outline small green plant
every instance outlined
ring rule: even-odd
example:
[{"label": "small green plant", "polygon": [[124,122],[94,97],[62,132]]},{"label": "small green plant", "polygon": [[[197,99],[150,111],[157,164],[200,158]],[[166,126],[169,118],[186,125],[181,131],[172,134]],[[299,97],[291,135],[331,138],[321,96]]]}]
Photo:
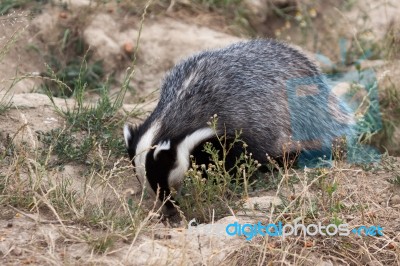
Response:
[{"label": "small green plant", "polygon": [[398,59],[400,55],[400,27],[394,23],[392,23],[386,35],[386,44],[384,48],[387,48],[382,52],[385,52],[385,57],[390,60],[393,59]]},{"label": "small green plant", "polygon": [[400,96],[398,87],[392,80],[388,79],[388,85],[381,88],[380,99],[379,103],[381,112],[382,126],[381,130],[375,135],[371,141],[372,144],[377,146],[381,148],[381,150],[386,149],[393,155],[400,155],[400,146],[397,144],[395,132],[400,126],[400,119],[398,115],[397,115],[400,111]]},{"label": "small green plant", "polygon": [[321,192],[321,196],[319,200],[320,204],[326,208],[330,212],[334,214],[338,212],[343,208],[343,204],[340,201],[336,195],[339,189],[339,183],[336,179],[332,179],[331,172],[329,169],[323,168],[317,168],[308,173],[308,178],[313,177],[319,184],[315,187]]},{"label": "small green plant", "polygon": [[[360,29],[354,38],[350,40],[349,47],[345,49],[345,54],[343,54],[342,62],[340,62],[346,66],[354,66],[358,69],[361,61],[366,60],[371,60],[382,59],[384,55],[382,53],[383,49],[382,44],[383,43],[375,41],[375,37],[371,29],[365,28],[367,29]],[[367,19],[366,17],[362,19]]]},{"label": "small green plant", "polygon": [[191,5],[182,5],[182,8],[188,8],[192,11],[200,14],[204,12],[211,12],[216,14],[220,17],[227,21],[227,23],[237,35],[244,35],[249,36],[256,37],[256,33],[254,29],[249,21],[249,13],[243,0],[196,0],[192,1]]},{"label": "small green plant", "polygon": [[[2,94],[0,94],[0,114],[2,114],[9,110],[11,107],[11,98],[9,98],[8,94],[8,90],[6,93]],[[1,93],[2,93],[1,89],[0,92]]]},{"label": "small green plant", "polygon": [[[54,102],[53,95],[50,91],[47,91],[50,98],[59,114],[64,117],[67,123],[67,127],[63,129],[56,129],[46,133],[38,132],[39,138],[44,145],[44,152],[51,146],[58,157],[59,163],[64,163],[72,161],[83,162],[88,163],[88,157],[92,151],[100,147],[104,152],[109,153],[112,151],[113,156],[117,157],[123,155],[125,151],[124,143],[120,135],[120,129],[125,120],[118,115],[118,111],[122,105],[122,103],[125,93],[124,87],[113,97],[109,95],[108,85],[104,84],[99,90],[100,96],[97,103],[89,105],[84,104],[85,99],[87,92],[87,81],[85,78],[86,68],[86,64],[82,63],[79,73],[72,81],[75,85],[74,95],[76,100],[75,106],[64,109],[60,109]],[[68,85],[59,80],[60,86],[68,87]],[[90,164],[96,164],[94,159]]]},{"label": "small green plant", "polygon": [[400,174],[397,175],[391,179],[389,179],[389,182],[397,186],[400,186]]},{"label": "small green plant", "polygon": [[49,2],[49,0],[2,0],[0,3],[0,15],[4,15],[12,13],[13,10],[17,9],[26,8],[27,6],[31,6],[32,11],[36,12],[40,12],[41,10],[40,5],[45,4]]},{"label": "small green plant", "polygon": [[0,15],[3,15],[8,13],[8,12],[14,8],[18,8],[21,7],[26,4],[32,1],[30,0],[3,0],[0,4]]},{"label": "small green plant", "polygon": [[46,91],[51,91],[52,95],[56,97],[63,97],[70,98],[74,93],[75,89],[79,86],[76,82],[79,78],[86,85],[88,90],[95,91],[101,90],[104,85],[103,81],[104,75],[102,61],[97,61],[92,63],[86,64],[83,69],[81,63],[76,59],[68,61],[65,65],[61,64],[57,59],[53,58],[53,62],[48,66],[47,71],[44,75],[46,78],[41,88]]},{"label": "small green plant", "polygon": [[319,14],[316,8],[315,2],[303,3],[305,2],[288,2],[280,4],[276,3],[270,2],[271,7],[274,17],[269,19],[272,22],[280,21],[280,27],[276,27],[273,33],[278,38],[291,38],[289,33],[293,30],[300,32],[301,38],[301,43],[306,44],[309,40],[313,40],[313,44],[314,48],[317,44],[318,34],[319,33],[316,29],[315,20]]},{"label": "small green plant", "polygon": [[378,165],[376,170],[383,171],[381,170],[391,173],[391,177],[387,180],[390,183],[394,185],[400,185],[400,166],[398,162],[395,157],[389,156],[388,154],[384,154],[382,158],[382,162]]},{"label": "small green plant", "polygon": [[196,2],[204,6],[211,9],[224,9],[234,7],[236,7],[241,4],[242,0],[197,0],[193,2]]},{"label": "small green plant", "polygon": [[87,237],[87,241],[90,246],[91,246],[94,253],[102,254],[104,253],[113,247],[115,242],[115,235],[114,237],[110,235],[106,234],[108,235],[98,237],[96,238],[92,238],[88,236]]},{"label": "small green plant", "polygon": [[[200,221],[209,221],[214,218],[222,217],[230,212],[230,209],[236,210],[240,208],[240,200],[248,196],[248,192],[256,183],[250,183],[250,179],[257,170],[260,165],[256,159],[252,158],[252,154],[247,152],[247,146],[240,138],[240,133],[237,133],[233,141],[228,143],[226,135],[222,136],[216,135],[219,144],[216,148],[212,143],[208,142],[204,145],[204,152],[210,156],[211,162],[209,165],[197,165],[195,160],[192,159],[192,164],[187,173],[188,178],[184,180],[181,198],[179,200],[182,211],[189,217],[194,217]],[[234,147],[239,145],[243,147],[243,152],[237,159],[235,164],[231,169],[227,169],[226,164],[226,159]],[[215,115],[210,126],[215,130],[217,125],[217,119]],[[215,217],[212,216],[215,212]]]},{"label": "small green plant", "polygon": [[[56,45],[49,45],[48,50],[50,51],[44,57],[47,67],[46,72],[42,74],[44,81],[41,88],[47,93],[51,93],[54,97],[71,97],[76,93],[75,90],[79,90],[84,83],[85,85],[85,91],[93,91],[98,92],[104,87],[105,79],[105,74],[103,68],[103,64],[101,60],[91,60],[93,53],[89,50],[89,46],[84,41],[82,34],[79,30],[73,29],[76,22],[72,20],[59,30],[61,32],[57,38]],[[84,22],[77,19],[80,23]]]}]

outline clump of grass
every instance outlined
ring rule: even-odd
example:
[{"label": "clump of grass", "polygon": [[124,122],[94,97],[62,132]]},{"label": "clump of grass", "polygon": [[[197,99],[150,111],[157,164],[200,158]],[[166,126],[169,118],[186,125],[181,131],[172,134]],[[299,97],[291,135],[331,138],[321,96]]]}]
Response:
[{"label": "clump of grass", "polygon": [[281,4],[279,3],[274,3],[270,2],[270,6],[272,11],[272,16],[268,17],[268,21],[278,22],[279,26],[275,28],[272,34],[274,34],[276,38],[285,39],[290,39],[290,31],[295,30],[300,32],[302,38],[301,42],[305,43],[309,40],[314,40],[313,44],[315,47],[318,34],[315,25],[315,20],[319,14],[316,6],[316,2],[308,2],[308,3],[292,1],[289,1]]},{"label": "clump of grass", "polygon": [[389,179],[389,182],[397,186],[400,186],[400,174],[398,174],[391,179]]},{"label": "clump of grass", "polygon": [[[225,24],[237,35],[250,36],[255,37],[256,35],[253,27],[250,22],[251,15],[246,7],[246,4],[241,0],[195,0],[197,1],[192,1],[190,5],[186,3],[177,1],[175,2],[163,1],[159,1],[158,4],[163,7],[167,8],[167,12],[173,9],[177,9],[177,13],[179,16],[179,10],[187,10],[191,13],[195,13],[197,15],[203,15],[206,13],[211,13]],[[215,20],[213,18],[213,23]],[[213,25],[212,23],[209,25]]]},{"label": "clump of grass", "polygon": [[[204,146],[204,152],[209,155],[211,163],[207,165],[197,165],[195,160],[192,157],[192,164],[187,173],[188,178],[184,180],[182,192],[182,196],[179,200],[181,209],[188,217],[194,217],[199,221],[207,222],[214,218],[217,219],[239,209],[240,207],[240,200],[248,196],[248,190],[256,184],[249,181],[260,165],[258,161],[253,158],[251,153],[247,153],[246,144],[240,138],[240,133],[237,133],[235,137],[232,141],[228,141],[226,135],[220,136],[216,135],[218,145],[216,148],[211,142],[207,142]],[[231,168],[227,170],[226,159],[235,147],[243,146],[243,151],[237,159],[235,165]],[[216,115],[212,121],[212,128],[216,129],[217,123]]]},{"label": "clump of grass", "polygon": [[400,148],[398,144],[398,140],[395,139],[395,133],[396,129],[400,127],[400,119],[397,115],[400,111],[400,97],[398,85],[394,84],[389,78],[386,86],[385,84],[381,90],[379,102],[380,106],[382,123],[382,127],[380,131],[371,139],[371,143],[377,146],[382,150],[388,149],[392,155],[400,155]]},{"label": "clump of grass", "polygon": [[[72,96],[77,86],[76,81],[80,78],[86,85],[88,90],[97,91],[101,91],[104,84],[103,80],[104,76],[102,61],[96,61],[96,62],[87,64],[84,69],[81,69],[81,63],[75,58],[63,64],[55,58],[52,58],[50,64],[47,69],[47,73],[43,74],[44,77],[48,77],[44,81],[42,90],[51,91],[52,95],[56,97],[65,97],[67,98]],[[59,83],[62,82],[62,85]]]},{"label": "clump of grass", "polygon": [[238,6],[240,3],[241,5],[242,0],[197,0],[193,2],[196,2],[204,6],[211,9],[217,9],[233,7]]},{"label": "clump of grass", "polygon": [[400,27],[399,25],[395,25],[395,23],[392,23],[389,28],[389,29],[386,34],[386,49],[384,49],[385,57],[389,59],[389,60],[394,59],[399,59],[400,53]]},{"label": "clump of grass", "polygon": [[0,114],[2,114],[9,110],[11,107],[11,99],[8,94],[9,90],[4,93],[3,94],[1,90],[0,89],[0,93],[2,93],[0,97]]},{"label": "clump of grass", "polygon": [[[118,115],[118,110],[121,108],[126,89],[121,89],[115,96],[109,96],[108,84],[103,84],[99,90],[100,96],[95,104],[84,104],[87,93],[88,84],[85,75],[87,69],[85,63],[82,63],[79,74],[72,81],[75,85],[74,95],[76,100],[76,104],[72,108],[68,106],[64,109],[58,108],[54,103],[53,94],[48,91],[48,95],[52,101],[57,111],[65,120],[67,125],[64,129],[55,129],[45,133],[38,132],[39,138],[44,145],[45,152],[52,145],[54,153],[58,156],[58,164],[74,161],[95,164],[95,161],[88,162],[88,158],[95,149],[101,148],[106,154],[111,153],[116,157],[121,156],[125,151],[124,143],[120,135],[120,129],[124,123],[124,119]],[[67,87],[69,86],[59,80],[56,81],[60,84],[60,86]]]},{"label": "clump of grass", "polygon": [[25,5],[30,2],[32,1],[30,0],[5,0],[0,3],[0,14],[2,15],[6,14],[11,10],[15,8],[19,8]]},{"label": "clump of grass", "polygon": [[376,173],[380,171],[384,171],[390,173],[390,178],[387,179],[388,182],[394,185],[400,185],[400,166],[398,160],[396,160],[396,157],[391,156],[386,153],[382,156],[382,160],[380,164],[375,166],[372,170]]},{"label": "clump of grass", "polygon": [[59,34],[56,38],[55,44],[48,45],[48,52],[43,56],[47,67],[46,72],[42,74],[45,78],[41,88],[46,92],[51,92],[54,97],[70,97],[75,94],[75,90],[79,90],[82,85],[85,84],[85,90],[99,92],[104,87],[105,79],[105,74],[103,68],[102,60],[92,60],[92,53],[82,37],[82,32],[76,28],[75,23],[85,23],[84,18],[78,16],[70,18],[59,30]]},{"label": "clump of grass", "polygon": [[0,15],[7,15],[11,17],[15,10],[26,9],[30,9],[32,14],[35,13],[40,13],[42,10],[42,5],[46,4],[50,1],[48,0],[2,0],[0,3]]},{"label": "clump of grass", "polygon": [[109,236],[111,235],[105,235],[107,236],[103,236],[96,238],[91,239],[88,235],[88,241],[87,239],[88,244],[92,247],[92,250],[96,253],[102,254],[106,252],[108,250],[112,248],[115,242],[115,237]]},{"label": "clump of grass", "polygon": [[351,103],[356,121],[355,127],[357,140],[354,147],[355,149],[359,144],[366,145],[372,145],[384,152],[386,147],[390,147],[390,151],[396,153],[398,149],[394,145],[396,141],[394,135],[396,128],[400,125],[400,121],[392,114],[400,111],[399,98],[396,86],[390,81],[389,86],[385,86],[384,88],[379,90],[378,96],[378,85],[379,81],[377,75],[370,69],[362,70],[358,67],[357,77],[351,81],[351,86],[345,96],[346,100]]},{"label": "clump of grass", "polygon": [[348,66],[357,65],[362,61],[367,59],[370,60],[382,59],[383,57],[382,51],[384,50],[382,46],[383,44],[374,40],[375,38],[371,30],[366,28],[365,30],[359,31],[355,37],[351,40],[350,47],[346,51],[345,57],[343,63]]},{"label": "clump of grass", "polygon": [[[113,121],[112,119],[116,119],[115,115],[107,117],[103,112],[101,117],[95,117],[102,111],[100,107],[91,107],[86,109],[82,115],[67,113],[63,114],[67,119],[69,125],[63,129],[55,129],[48,132],[38,132],[39,139],[44,145],[42,151],[46,151],[50,146],[57,157],[56,164],[58,165],[73,162],[83,163],[95,166],[98,165],[96,158],[90,158],[91,154],[100,148],[106,154],[110,154],[115,158],[125,154],[125,147],[122,139],[120,138],[118,129],[121,129],[121,121],[117,120]],[[84,118],[86,114],[92,119],[99,119],[94,123],[99,123],[103,122],[105,126],[102,128],[92,128],[88,119],[86,124],[80,125],[78,120]]]},{"label": "clump of grass", "polygon": [[248,11],[245,6],[242,0],[195,0],[193,4],[197,4],[201,7],[220,14],[231,21],[228,23],[233,23],[245,29],[250,33],[255,33],[251,26],[249,22],[249,16]]}]

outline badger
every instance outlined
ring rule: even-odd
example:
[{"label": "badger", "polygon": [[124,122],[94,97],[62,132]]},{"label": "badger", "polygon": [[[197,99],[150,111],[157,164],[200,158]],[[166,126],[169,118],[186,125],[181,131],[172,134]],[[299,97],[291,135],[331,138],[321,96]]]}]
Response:
[{"label": "badger", "polygon": [[[222,134],[228,139],[234,139],[239,129],[241,133],[240,139],[245,142],[254,159],[265,163],[268,155],[273,158],[282,156],[284,152],[298,152],[300,142],[300,150],[309,158],[319,156],[330,150],[332,141],[340,136],[351,134],[352,116],[343,102],[331,92],[327,80],[313,61],[298,49],[288,44],[269,39],[257,39],[232,44],[226,48],[203,51],[184,60],[173,67],[163,80],[159,101],[154,110],[142,124],[134,127],[125,123],[123,132],[128,153],[139,179],[146,183],[146,187],[165,202],[163,212],[170,215],[176,212],[170,194],[173,189],[179,192],[186,173],[189,169],[192,155],[197,164],[205,163],[208,158],[201,147],[207,142],[215,143],[218,134]],[[215,115],[219,118],[216,128],[209,127],[210,117]],[[226,161],[232,164],[238,151]]]}]

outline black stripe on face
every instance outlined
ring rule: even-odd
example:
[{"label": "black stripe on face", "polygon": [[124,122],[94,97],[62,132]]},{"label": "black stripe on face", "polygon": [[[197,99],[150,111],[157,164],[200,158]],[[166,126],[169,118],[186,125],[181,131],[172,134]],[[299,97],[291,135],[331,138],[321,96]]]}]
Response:
[{"label": "black stripe on face", "polygon": [[[160,151],[158,155],[156,160],[154,160],[154,148],[147,154],[146,161],[146,176],[152,190],[156,193],[159,188],[159,193],[158,197],[161,202],[164,202],[171,192],[169,188],[168,182],[168,178],[169,174],[174,167],[177,157],[176,151],[176,147],[171,144],[171,148],[168,150],[164,150]],[[175,209],[171,201],[169,200],[165,202],[165,205],[168,210]]]}]

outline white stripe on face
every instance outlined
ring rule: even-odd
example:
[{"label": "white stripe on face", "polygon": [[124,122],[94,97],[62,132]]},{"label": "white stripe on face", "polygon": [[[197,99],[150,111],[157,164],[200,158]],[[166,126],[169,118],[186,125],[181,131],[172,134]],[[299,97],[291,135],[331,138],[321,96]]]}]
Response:
[{"label": "white stripe on face", "polygon": [[146,166],[145,168],[147,154],[151,148],[154,138],[158,131],[160,126],[158,122],[154,122],[149,128],[143,135],[138,143],[136,148],[134,161],[137,175],[141,181],[146,181]]},{"label": "white stripe on face", "polygon": [[125,124],[123,130],[124,137],[125,143],[127,148],[129,148],[129,140],[132,138],[129,125],[127,124]]},{"label": "white stripe on face", "polygon": [[174,187],[179,186],[183,180],[185,173],[188,169],[190,164],[189,158],[190,154],[196,146],[205,140],[215,136],[215,132],[210,128],[203,128],[194,132],[186,137],[177,147],[177,165],[170,173],[168,179],[168,183],[170,187]]}]

